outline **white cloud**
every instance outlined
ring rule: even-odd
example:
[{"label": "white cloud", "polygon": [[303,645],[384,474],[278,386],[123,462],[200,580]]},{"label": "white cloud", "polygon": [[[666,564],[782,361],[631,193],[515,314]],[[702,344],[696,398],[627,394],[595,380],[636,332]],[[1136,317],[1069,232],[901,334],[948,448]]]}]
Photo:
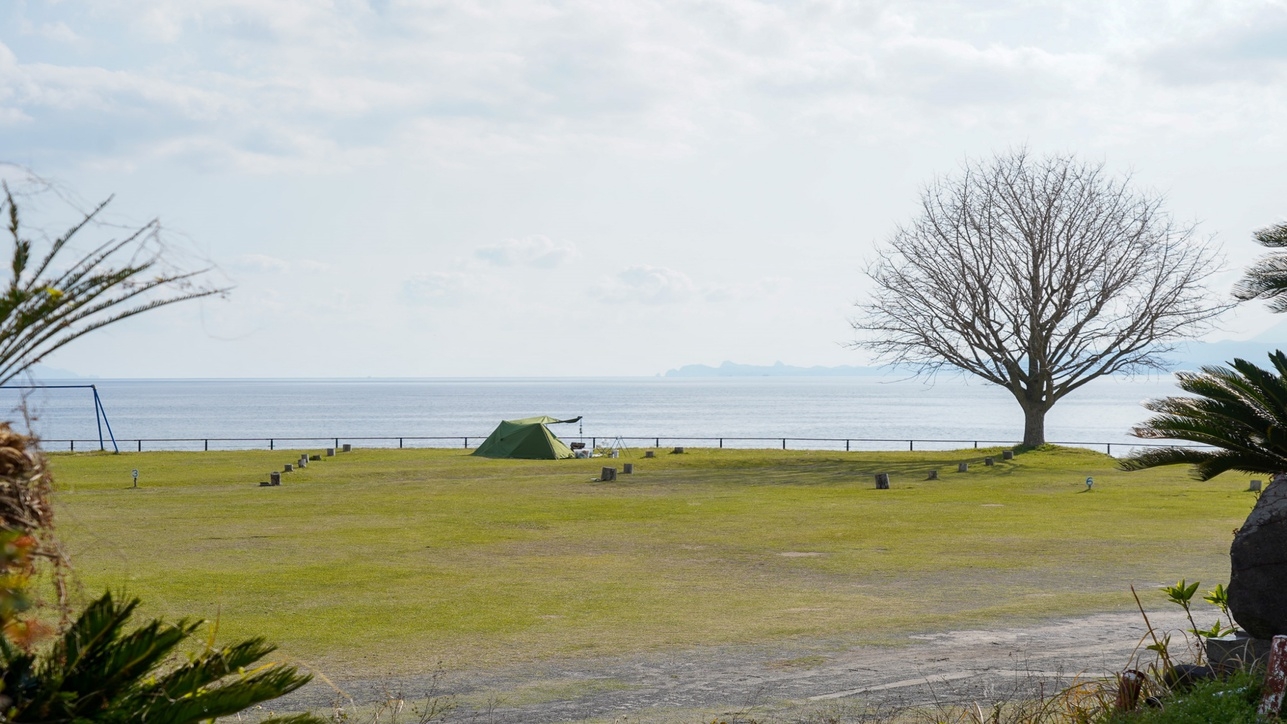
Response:
[{"label": "white cloud", "polygon": [[493,265],[502,267],[523,266],[542,268],[553,268],[569,260],[577,254],[575,245],[567,241],[555,241],[543,236],[538,235],[515,239],[510,239],[500,242],[481,246],[475,250],[475,256]]},{"label": "white cloud", "polygon": [[594,295],[602,301],[617,303],[661,304],[686,302],[697,296],[697,287],[685,273],[669,268],[644,265],[630,267],[603,281],[594,289]]},{"label": "white cloud", "polygon": [[592,287],[591,294],[599,300],[612,303],[666,304],[703,302],[714,304],[734,302],[761,301],[778,297],[791,288],[791,280],[783,277],[772,276],[755,279],[740,283],[698,284],[686,273],[671,268],[646,265],[630,266]]},{"label": "white cloud", "polygon": [[398,302],[414,307],[453,306],[471,297],[481,287],[478,279],[468,274],[459,272],[431,272],[410,277],[401,284],[397,294]]},{"label": "white cloud", "polygon": [[[722,0],[694,5],[504,0],[486,5],[337,2],[224,0],[113,0],[26,6],[22,27],[68,40],[78,27],[84,43],[129,46],[98,66],[87,60],[15,59],[0,47],[0,94],[11,118],[33,118],[37,129],[56,119],[64,131],[55,138],[36,130],[13,142],[23,147],[62,146],[110,132],[117,140],[111,153],[129,157],[182,143],[235,157],[229,167],[244,167],[248,155],[325,164],[337,155],[381,149],[390,157],[452,163],[484,153],[500,154],[601,150],[629,156],[682,155],[711,140],[767,133],[793,134],[861,120],[865,133],[919,133],[945,118],[974,124],[998,119],[1024,133],[1036,116],[1076,123],[1115,118],[1147,128],[1218,111],[1227,88],[1169,89],[1174,79],[1281,79],[1283,7],[1275,2],[1212,3],[1200,8],[1168,4],[1094,2],[1062,5],[901,3],[809,3],[786,5],[750,0]],[[1275,118],[1287,101],[1261,86],[1232,91],[1241,105],[1258,99],[1265,119]],[[253,164],[268,173],[293,171],[300,164],[260,161]]]},{"label": "white cloud", "polygon": [[22,35],[33,35],[48,40],[60,43],[75,43],[83,39],[65,23],[61,21],[44,23],[37,25],[26,20],[19,23]]},{"label": "white cloud", "polygon": [[246,254],[234,258],[229,265],[230,271],[258,274],[279,274],[315,273],[328,271],[330,266],[322,262],[310,259],[286,259],[263,254]]}]

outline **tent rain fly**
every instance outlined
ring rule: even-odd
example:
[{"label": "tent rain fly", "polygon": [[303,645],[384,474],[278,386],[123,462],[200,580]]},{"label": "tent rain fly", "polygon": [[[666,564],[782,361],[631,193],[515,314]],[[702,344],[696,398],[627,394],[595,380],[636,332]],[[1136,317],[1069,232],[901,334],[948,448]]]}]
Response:
[{"label": "tent rain fly", "polygon": [[565,420],[560,420],[546,416],[535,417],[502,421],[491,434],[472,454],[476,456],[495,458],[538,459],[559,459],[576,457],[571,449],[549,430],[546,426],[550,424],[571,423],[579,421],[581,417]]}]

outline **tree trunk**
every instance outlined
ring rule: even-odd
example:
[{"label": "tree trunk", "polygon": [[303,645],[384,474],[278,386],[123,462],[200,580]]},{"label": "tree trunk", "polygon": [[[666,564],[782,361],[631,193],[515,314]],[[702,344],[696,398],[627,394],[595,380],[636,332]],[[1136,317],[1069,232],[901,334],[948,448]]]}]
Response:
[{"label": "tree trunk", "polygon": [[1024,435],[1022,444],[1026,447],[1035,447],[1045,444],[1045,430],[1044,425],[1047,408],[1036,405],[1031,406],[1024,406]]}]

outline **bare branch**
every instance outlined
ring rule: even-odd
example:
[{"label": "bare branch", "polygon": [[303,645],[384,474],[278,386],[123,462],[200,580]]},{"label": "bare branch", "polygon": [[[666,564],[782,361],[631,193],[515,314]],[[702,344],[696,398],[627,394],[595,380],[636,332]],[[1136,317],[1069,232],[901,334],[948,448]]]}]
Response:
[{"label": "bare branch", "polygon": [[862,335],[855,345],[874,351],[883,361],[910,366],[927,375],[950,366],[1008,388],[1025,411],[1025,445],[1044,443],[1044,415],[1056,401],[1094,379],[1107,374],[1160,369],[1171,342],[1201,333],[1232,304],[1216,301],[1204,284],[1219,261],[1211,240],[1198,240],[1195,227],[1176,224],[1164,210],[1161,197],[1131,190],[1129,180],[1106,177],[1102,164],[1086,164],[1071,156],[1033,157],[1022,149],[984,161],[967,162],[958,176],[933,181],[922,190],[920,215],[895,231],[866,272],[874,287],[851,326]]}]

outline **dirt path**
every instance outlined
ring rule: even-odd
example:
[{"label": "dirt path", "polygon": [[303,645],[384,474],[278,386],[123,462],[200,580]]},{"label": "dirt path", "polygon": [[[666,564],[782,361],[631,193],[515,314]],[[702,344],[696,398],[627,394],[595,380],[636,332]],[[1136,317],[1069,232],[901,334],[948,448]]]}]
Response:
[{"label": "dirt path", "polygon": [[[1094,677],[1122,670],[1146,630],[1138,613],[1114,613],[1055,620],[1027,627],[958,631],[912,636],[904,646],[840,646],[833,642],[791,642],[774,646],[705,648],[659,654],[566,661],[496,671],[451,673],[438,681],[438,692],[458,705],[450,720],[486,722],[498,724],[597,721],[655,724],[710,722],[714,719],[797,722],[848,721],[842,713],[858,704],[903,706],[946,701],[972,701],[1045,688],[1045,692],[1060,690],[1078,676]],[[428,677],[336,681],[359,705],[382,701],[400,691],[410,701],[422,698],[434,684]],[[292,710],[325,707],[336,696],[331,689],[317,682],[279,703]],[[1187,626],[1180,611],[1150,613],[1155,627],[1176,630]]]}]

